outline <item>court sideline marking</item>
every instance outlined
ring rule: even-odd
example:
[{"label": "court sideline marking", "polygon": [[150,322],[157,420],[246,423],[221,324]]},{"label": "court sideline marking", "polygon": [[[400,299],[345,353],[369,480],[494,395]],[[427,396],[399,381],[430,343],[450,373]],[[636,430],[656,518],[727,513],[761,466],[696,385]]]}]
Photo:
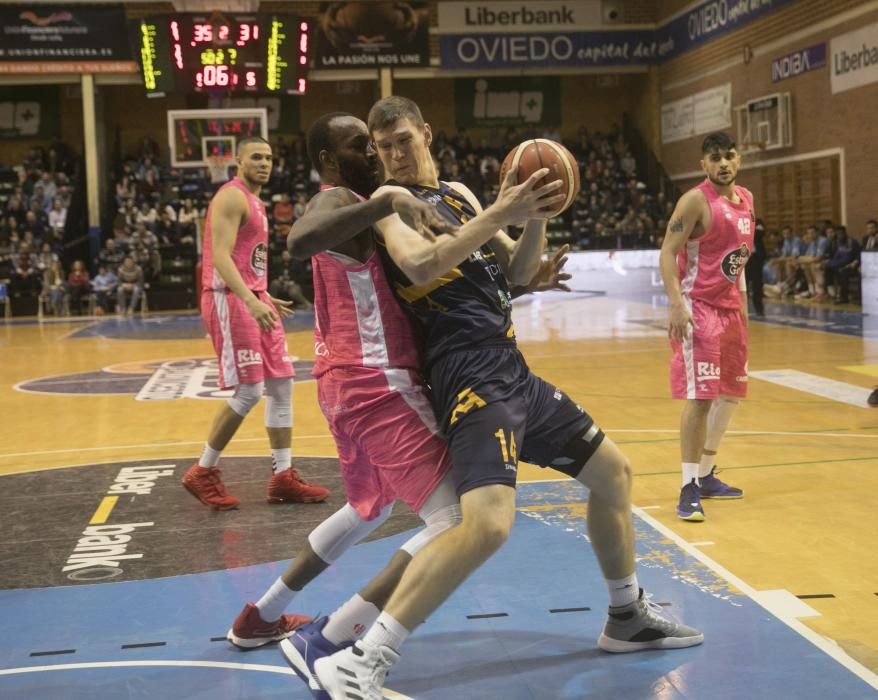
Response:
[{"label": "court sideline marking", "polygon": [[[100,668],[133,667],[192,667],[215,668],[275,673],[283,675],[296,676],[293,670],[287,667],[259,664],[245,664],[228,662],[161,660],[152,661],[145,660],[141,661],[100,662],[23,667],[10,669],[0,669],[0,676],[49,671],[74,670]],[[388,689],[383,689],[383,693],[388,700],[415,700],[410,697]]]},{"label": "court sideline marking", "polygon": [[[203,445],[204,440],[140,444],[114,445],[95,447],[73,447],[63,449],[9,453],[0,453],[0,459],[45,455],[101,451],[138,449],[151,447],[160,448],[194,445]],[[811,431],[760,431],[728,430],[726,435],[822,437],[857,438],[872,440],[878,440],[878,434],[842,433]],[[604,431],[609,434],[616,433],[646,433],[675,434],[679,433],[679,429],[621,429],[609,428]],[[331,435],[327,433],[315,435],[293,435],[293,440],[332,439]],[[236,443],[249,442],[261,442],[268,439],[264,437],[256,438],[236,438]]]}]

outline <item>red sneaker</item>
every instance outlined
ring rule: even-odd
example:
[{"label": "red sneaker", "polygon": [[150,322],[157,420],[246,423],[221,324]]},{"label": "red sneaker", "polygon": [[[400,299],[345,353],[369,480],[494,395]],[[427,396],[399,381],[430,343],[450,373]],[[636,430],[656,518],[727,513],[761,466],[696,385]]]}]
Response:
[{"label": "red sneaker", "polygon": [[330,494],[329,490],[319,486],[310,485],[302,479],[295,469],[291,468],[274,474],[271,479],[268,486],[268,503],[276,504],[283,503],[314,503],[324,501]]},{"label": "red sneaker", "polygon": [[260,615],[259,610],[255,604],[248,603],[235,620],[232,627],[227,634],[228,641],[241,649],[250,649],[258,647],[287,638],[303,625],[311,622],[311,618],[303,615],[282,615],[279,620],[272,622],[265,622]]},{"label": "red sneaker", "polygon": [[184,475],[181,482],[186,489],[201,502],[214,510],[227,510],[236,509],[240,503],[239,499],[227,493],[221,479],[221,472],[219,468],[213,467],[208,468],[202,467],[196,462]]}]

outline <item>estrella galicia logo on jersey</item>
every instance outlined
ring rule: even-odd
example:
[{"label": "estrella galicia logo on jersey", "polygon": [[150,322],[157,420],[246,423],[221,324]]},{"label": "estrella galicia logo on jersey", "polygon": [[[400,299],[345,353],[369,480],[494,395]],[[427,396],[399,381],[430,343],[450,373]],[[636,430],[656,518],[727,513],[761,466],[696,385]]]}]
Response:
[{"label": "estrella galicia logo on jersey", "polygon": [[[24,381],[14,387],[18,390],[27,393],[45,393],[59,395],[134,395],[136,400],[143,401],[191,399],[213,399],[220,400],[230,398],[234,391],[220,389],[218,363],[215,358],[184,358],[170,360],[124,363],[110,366],[95,371],[53,376]],[[311,372],[313,361],[293,359],[297,377],[295,381],[312,381]]]},{"label": "estrella galicia logo on jersey", "polygon": [[267,246],[261,242],[255,246],[251,254],[251,267],[254,273],[260,277],[264,277],[267,271],[268,251]]},{"label": "estrella galicia logo on jersey", "polygon": [[730,282],[736,282],[740,274],[742,274],[750,255],[750,249],[745,242],[738,248],[731,251],[725,255],[721,263],[721,269],[723,274]]}]

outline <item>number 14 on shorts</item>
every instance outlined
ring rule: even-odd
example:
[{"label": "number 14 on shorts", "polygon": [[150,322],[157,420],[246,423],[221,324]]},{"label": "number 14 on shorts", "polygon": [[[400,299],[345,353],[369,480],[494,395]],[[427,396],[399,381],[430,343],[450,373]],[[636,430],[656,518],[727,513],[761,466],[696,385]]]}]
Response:
[{"label": "number 14 on shorts", "polygon": [[514,432],[510,431],[508,440],[504,430],[500,427],[494,435],[498,440],[503,460],[506,466],[506,470],[517,472],[517,447]]}]

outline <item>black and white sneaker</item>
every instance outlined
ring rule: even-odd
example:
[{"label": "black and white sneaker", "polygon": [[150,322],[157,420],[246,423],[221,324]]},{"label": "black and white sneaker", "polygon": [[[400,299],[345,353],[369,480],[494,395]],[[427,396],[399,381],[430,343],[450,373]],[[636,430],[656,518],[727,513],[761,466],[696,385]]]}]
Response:
[{"label": "black and white sneaker", "polygon": [[609,608],[607,621],[598,640],[598,645],[604,652],[623,653],[651,649],[685,648],[703,643],[704,637],[702,633],[691,627],[673,622],[663,617],[663,608],[652,602],[641,588],[639,599],[629,605]]},{"label": "black and white sneaker", "polygon": [[329,695],[332,700],[384,700],[382,690],[387,671],[399,660],[399,655],[388,646],[372,647],[358,642],[353,645],[328,657],[317,660],[314,665],[314,674],[318,683]]}]

